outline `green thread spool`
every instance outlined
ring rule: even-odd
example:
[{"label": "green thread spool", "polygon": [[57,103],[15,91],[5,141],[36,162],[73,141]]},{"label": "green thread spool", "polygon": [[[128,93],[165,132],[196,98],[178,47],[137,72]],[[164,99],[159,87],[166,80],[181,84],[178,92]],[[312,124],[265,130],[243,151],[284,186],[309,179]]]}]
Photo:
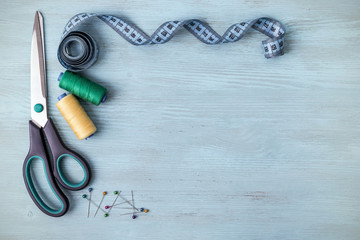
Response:
[{"label": "green thread spool", "polygon": [[59,82],[59,87],[68,91],[79,97],[96,105],[98,105],[106,100],[107,94],[106,96],[107,89],[104,87],[86,78],[67,70],[63,73],[60,73],[58,80]]}]

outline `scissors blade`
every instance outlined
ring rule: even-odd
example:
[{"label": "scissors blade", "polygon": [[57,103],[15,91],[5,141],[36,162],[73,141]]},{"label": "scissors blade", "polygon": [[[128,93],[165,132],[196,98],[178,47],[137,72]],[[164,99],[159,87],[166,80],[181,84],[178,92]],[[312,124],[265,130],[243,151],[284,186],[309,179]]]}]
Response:
[{"label": "scissors blade", "polygon": [[33,121],[40,127],[44,127],[48,119],[47,116],[47,104],[46,100],[47,96],[46,73],[45,62],[44,37],[43,18],[40,12],[38,10],[35,15],[34,25],[33,29],[31,49],[31,117]]}]

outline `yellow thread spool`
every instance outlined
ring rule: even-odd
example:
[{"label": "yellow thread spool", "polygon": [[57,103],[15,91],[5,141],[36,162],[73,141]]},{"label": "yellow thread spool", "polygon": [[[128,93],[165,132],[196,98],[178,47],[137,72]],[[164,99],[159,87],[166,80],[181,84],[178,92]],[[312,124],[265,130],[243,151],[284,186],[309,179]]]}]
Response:
[{"label": "yellow thread spool", "polygon": [[59,110],[64,118],[67,122],[79,140],[85,139],[90,136],[96,132],[96,128],[94,124],[80,104],[74,95],[70,94],[68,95],[64,94],[58,97],[59,100],[56,105]]}]

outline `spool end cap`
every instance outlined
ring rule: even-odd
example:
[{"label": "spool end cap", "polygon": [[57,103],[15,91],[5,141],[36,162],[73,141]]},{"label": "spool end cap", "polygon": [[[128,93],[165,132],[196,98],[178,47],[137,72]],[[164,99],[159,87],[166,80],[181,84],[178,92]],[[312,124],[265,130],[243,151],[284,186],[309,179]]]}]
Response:
[{"label": "spool end cap", "polygon": [[64,73],[62,71],[59,75],[58,79],[57,80],[59,83]]},{"label": "spool end cap", "polygon": [[85,138],[85,140],[87,140],[93,136],[95,134],[91,134],[91,135]]},{"label": "spool end cap", "polygon": [[59,101],[68,95],[65,93],[61,94],[61,95],[57,97],[58,101]]},{"label": "spool end cap", "polygon": [[107,98],[107,94],[105,93],[101,100],[102,104],[103,103],[105,102]]}]

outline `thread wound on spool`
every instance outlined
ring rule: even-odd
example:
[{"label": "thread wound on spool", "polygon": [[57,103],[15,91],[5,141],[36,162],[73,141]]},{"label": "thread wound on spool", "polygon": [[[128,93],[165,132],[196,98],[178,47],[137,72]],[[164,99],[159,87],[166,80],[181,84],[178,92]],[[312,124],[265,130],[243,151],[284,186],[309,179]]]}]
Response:
[{"label": "thread wound on spool", "polygon": [[79,140],[87,138],[96,132],[96,128],[94,124],[80,104],[79,102],[73,94],[70,94],[66,96],[63,96],[64,94],[58,97],[60,98],[56,105],[60,112],[71,128]]},{"label": "thread wound on spool", "polygon": [[59,87],[68,91],[79,97],[96,105],[98,105],[106,100],[106,95],[107,89],[104,87],[88,79],[70,71],[66,70],[65,72],[60,74],[59,77],[60,78]]}]

